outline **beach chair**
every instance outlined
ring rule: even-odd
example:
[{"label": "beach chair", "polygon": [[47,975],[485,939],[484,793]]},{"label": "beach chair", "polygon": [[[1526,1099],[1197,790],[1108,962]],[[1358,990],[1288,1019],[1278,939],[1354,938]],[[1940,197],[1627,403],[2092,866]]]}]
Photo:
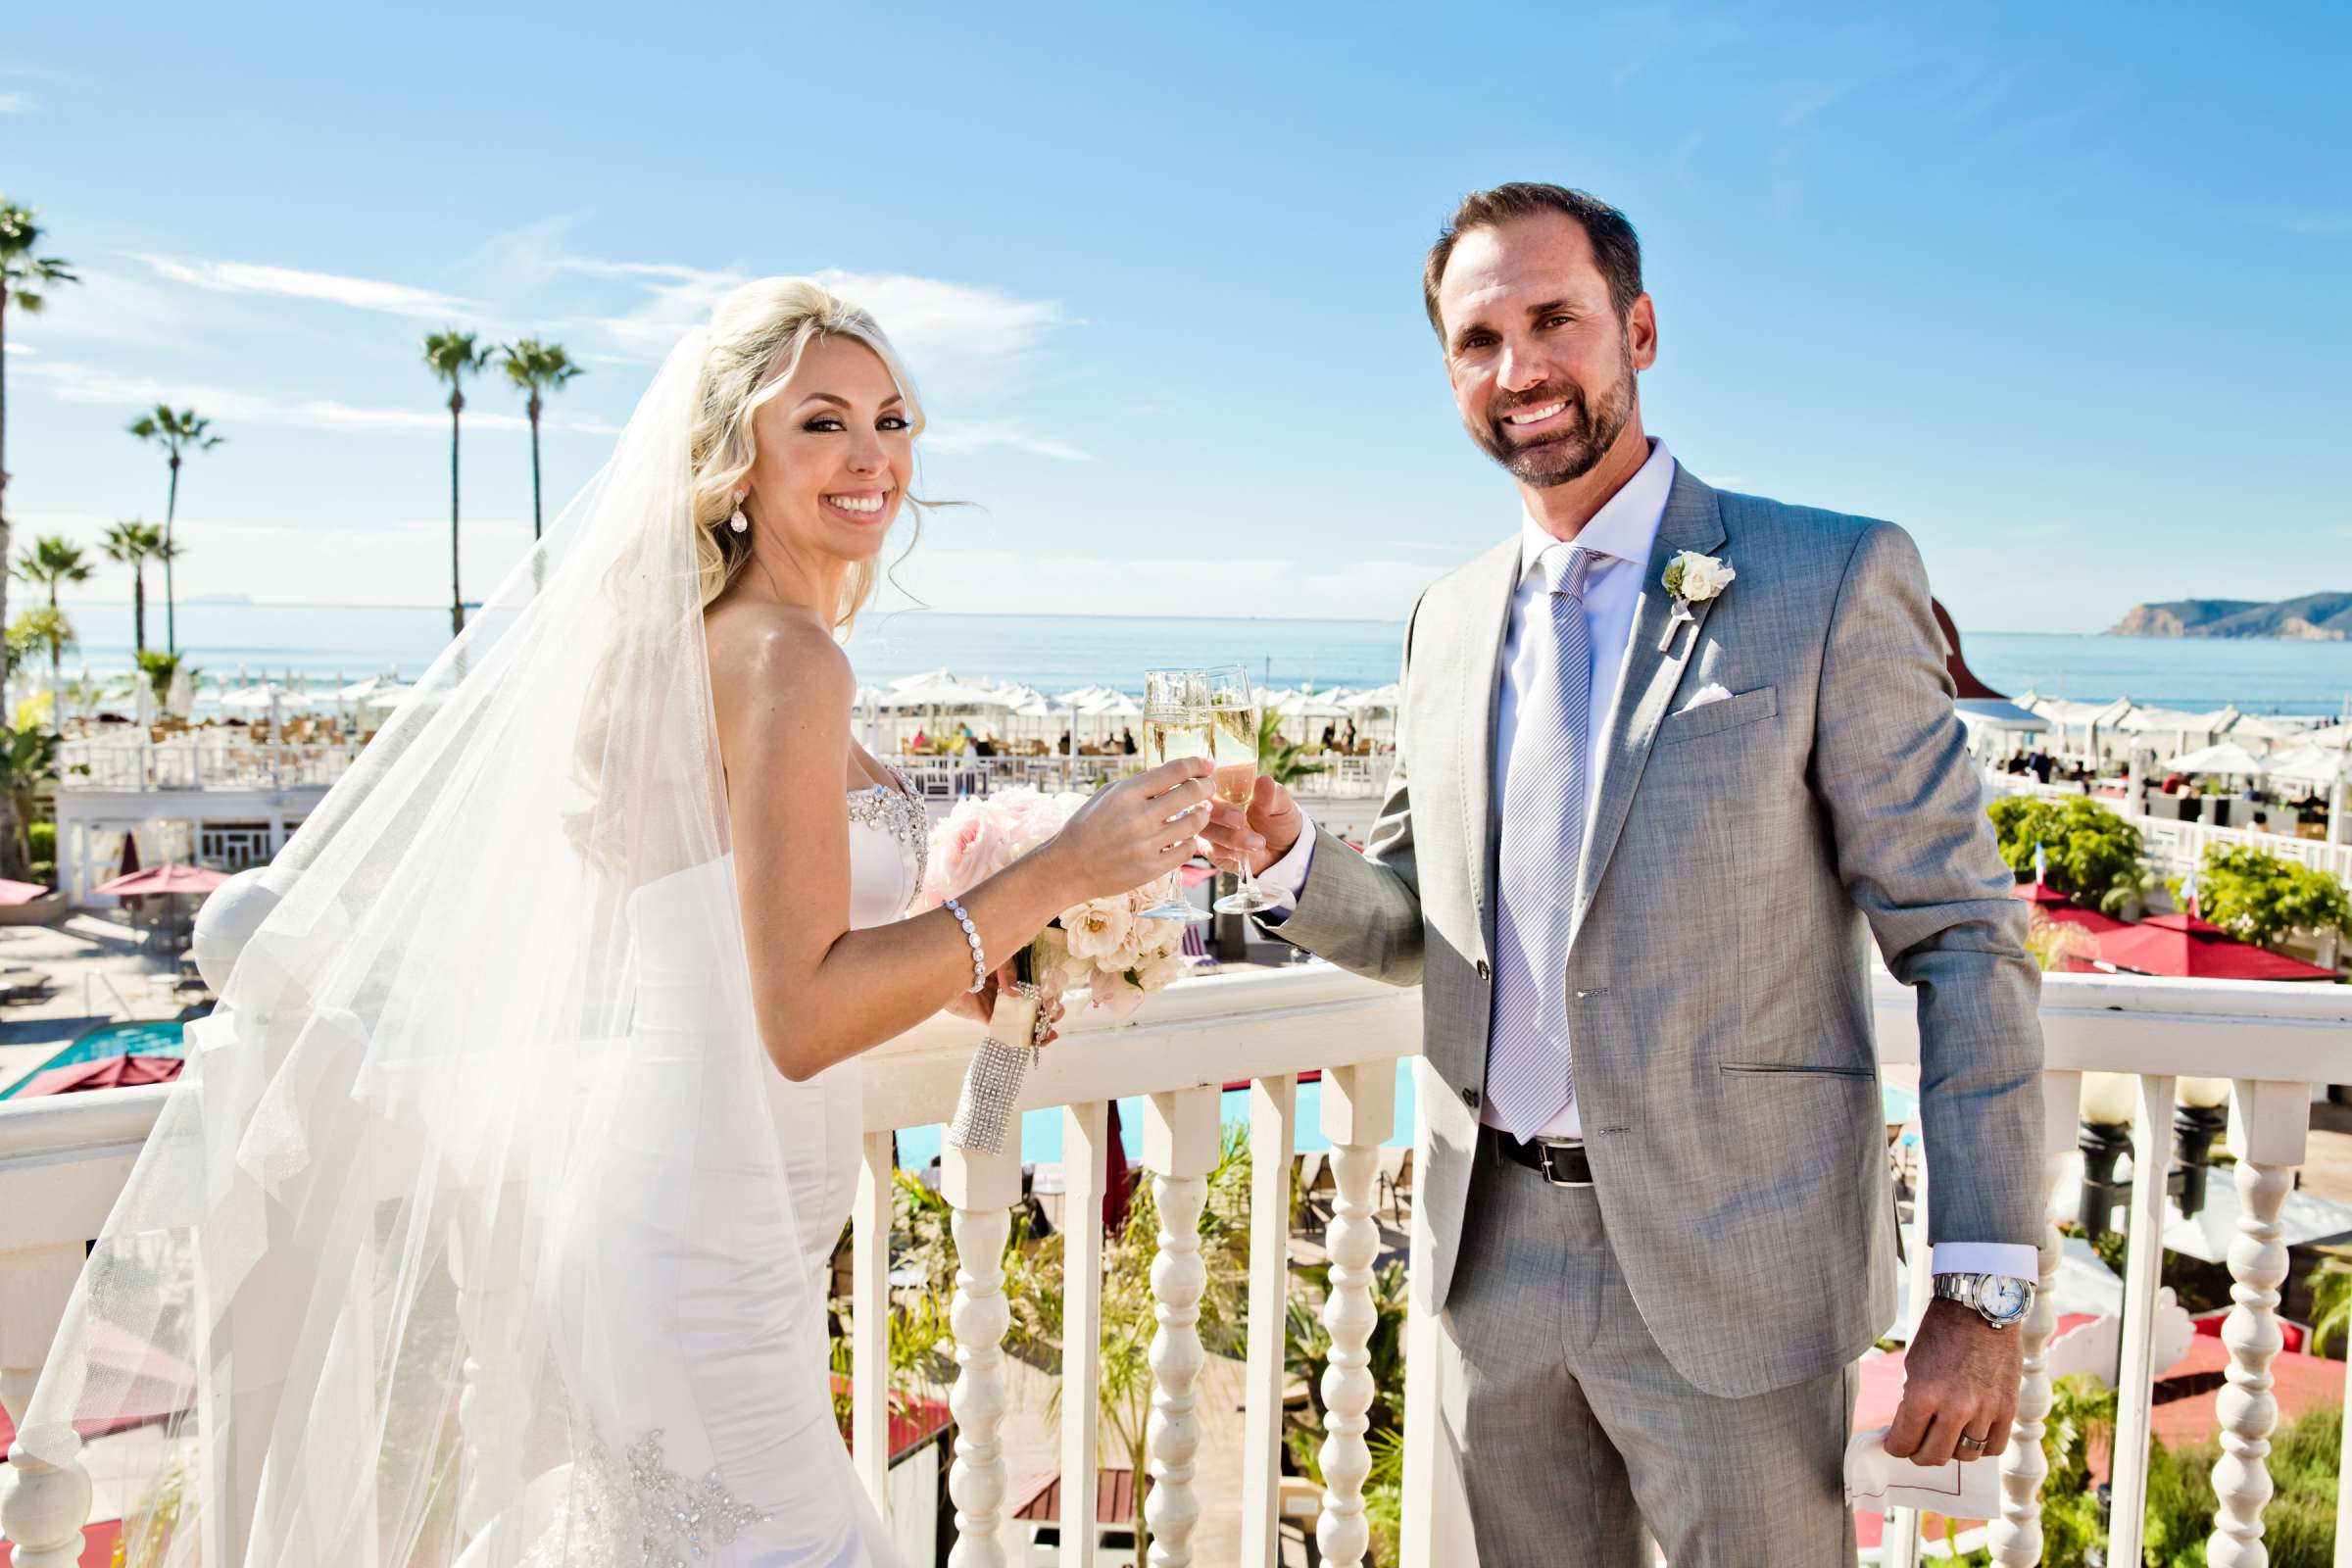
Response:
[{"label": "beach chair", "polygon": [[1413,1148],[1406,1147],[1379,1150],[1378,1191],[1396,1223],[1401,1226],[1408,1220],[1413,1178]]},{"label": "beach chair", "polygon": [[1311,1235],[1322,1236],[1336,1210],[1337,1190],[1336,1171],[1324,1152],[1307,1152],[1298,1154],[1295,1190],[1300,1195],[1300,1209],[1303,1228]]}]

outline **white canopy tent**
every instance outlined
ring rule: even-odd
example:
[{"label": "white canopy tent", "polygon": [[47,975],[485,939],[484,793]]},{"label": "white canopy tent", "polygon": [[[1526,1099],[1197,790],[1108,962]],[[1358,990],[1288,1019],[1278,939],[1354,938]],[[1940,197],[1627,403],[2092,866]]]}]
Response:
[{"label": "white canopy tent", "polygon": [[2195,775],[2219,775],[2236,777],[2262,777],[2270,771],[2269,763],[2237,743],[2225,742],[2166,760],[2161,765],[2171,772]]}]

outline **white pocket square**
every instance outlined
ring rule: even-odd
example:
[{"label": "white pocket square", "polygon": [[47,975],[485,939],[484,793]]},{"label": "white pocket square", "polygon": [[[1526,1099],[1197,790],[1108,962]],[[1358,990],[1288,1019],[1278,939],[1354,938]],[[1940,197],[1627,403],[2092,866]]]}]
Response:
[{"label": "white pocket square", "polygon": [[1687,713],[1714,703],[1730,700],[1732,694],[1721,683],[1709,682],[1699,688],[1677,712]]}]

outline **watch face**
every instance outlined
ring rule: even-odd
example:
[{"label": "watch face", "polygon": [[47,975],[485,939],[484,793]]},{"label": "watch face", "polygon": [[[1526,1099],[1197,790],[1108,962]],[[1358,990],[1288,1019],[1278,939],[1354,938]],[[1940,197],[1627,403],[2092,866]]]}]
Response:
[{"label": "watch face", "polygon": [[1982,1308],[1989,1317],[2006,1321],[2023,1315],[2028,1306],[2028,1293],[2024,1282],[2012,1278],[1996,1276],[1984,1280],[1981,1296]]}]

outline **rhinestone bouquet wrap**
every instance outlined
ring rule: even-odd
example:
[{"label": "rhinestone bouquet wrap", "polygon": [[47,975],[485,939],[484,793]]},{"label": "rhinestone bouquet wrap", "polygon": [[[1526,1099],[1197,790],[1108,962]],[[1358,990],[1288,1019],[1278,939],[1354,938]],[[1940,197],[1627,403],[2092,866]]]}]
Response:
[{"label": "rhinestone bouquet wrap", "polygon": [[[1030,980],[1017,981],[1009,995],[999,998],[989,1030],[967,1070],[947,1138],[948,1145],[984,1153],[1001,1152],[1014,1122],[1019,1091],[1051,1026],[1046,989]],[[1027,1037],[1011,1043],[998,1037],[1018,1032],[1025,1023]],[[1026,952],[1018,962],[1024,971],[1029,967]]]}]

